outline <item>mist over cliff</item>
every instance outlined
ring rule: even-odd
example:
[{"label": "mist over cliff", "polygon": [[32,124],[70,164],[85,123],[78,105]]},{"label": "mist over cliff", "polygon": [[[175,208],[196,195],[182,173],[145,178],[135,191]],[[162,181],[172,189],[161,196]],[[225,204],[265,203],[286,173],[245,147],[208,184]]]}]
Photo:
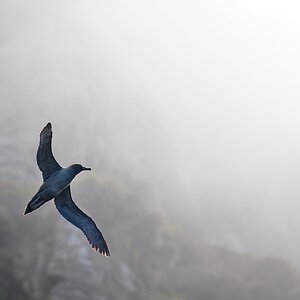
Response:
[{"label": "mist over cliff", "polygon": [[[90,1],[18,1],[0,2],[0,267],[0,281],[1,299],[173,299],[267,300],[299,299],[299,183],[299,139],[298,42],[295,37],[300,26],[294,3],[272,3],[268,1],[240,2],[154,1],[147,3],[136,1]],[[77,162],[92,168],[92,173],[79,175],[71,186],[75,202],[94,219],[103,232],[113,256],[108,260],[93,252],[82,234],[60,217],[52,203],[48,203],[29,216],[23,217],[24,208],[41,183],[41,176],[35,160],[40,131],[49,120],[53,126],[53,153],[63,167]]]}]

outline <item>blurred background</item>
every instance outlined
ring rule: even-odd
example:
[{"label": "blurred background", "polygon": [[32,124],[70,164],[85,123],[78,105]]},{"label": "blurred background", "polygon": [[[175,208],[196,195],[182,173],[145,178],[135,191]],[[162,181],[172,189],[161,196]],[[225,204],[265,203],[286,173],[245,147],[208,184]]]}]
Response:
[{"label": "blurred background", "polygon": [[[1,0],[0,8],[0,299],[77,300],[135,300],[300,300],[300,294],[300,200],[300,111],[299,6],[296,1],[234,1],[155,0],[151,1],[13,0]],[[72,185],[73,198],[78,205],[95,220],[105,237],[111,252],[111,258],[105,258],[91,249],[83,234],[60,216],[51,201],[30,215],[23,216],[24,209],[41,184],[41,176],[35,158],[40,130],[50,121],[53,126],[53,153],[62,166],[79,163],[92,168],[93,172],[80,174]]]}]

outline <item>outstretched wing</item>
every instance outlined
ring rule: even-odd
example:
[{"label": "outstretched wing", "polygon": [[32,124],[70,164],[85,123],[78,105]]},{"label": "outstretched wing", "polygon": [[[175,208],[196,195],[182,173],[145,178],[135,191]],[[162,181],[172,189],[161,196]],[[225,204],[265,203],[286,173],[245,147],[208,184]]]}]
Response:
[{"label": "outstretched wing", "polygon": [[78,208],[73,201],[71,195],[70,187],[66,187],[54,200],[56,207],[62,216],[71,223],[78,228],[84,233],[92,247],[94,248],[102,254],[106,256],[110,256],[109,250],[105,240],[100,231],[97,227],[93,220]]},{"label": "outstretched wing", "polygon": [[37,153],[37,163],[42,173],[44,182],[52,173],[53,173],[58,170],[62,168],[61,167],[57,162],[54,157],[52,152],[52,148],[51,144],[52,140],[52,134],[51,123],[48,123],[43,129],[40,134],[40,141]]}]

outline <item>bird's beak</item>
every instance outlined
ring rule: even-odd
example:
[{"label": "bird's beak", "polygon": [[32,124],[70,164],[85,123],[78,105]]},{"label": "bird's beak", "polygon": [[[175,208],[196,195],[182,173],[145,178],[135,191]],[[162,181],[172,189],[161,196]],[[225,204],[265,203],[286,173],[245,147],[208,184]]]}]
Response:
[{"label": "bird's beak", "polygon": [[91,171],[91,168],[89,168],[83,167],[83,170],[87,170]]}]

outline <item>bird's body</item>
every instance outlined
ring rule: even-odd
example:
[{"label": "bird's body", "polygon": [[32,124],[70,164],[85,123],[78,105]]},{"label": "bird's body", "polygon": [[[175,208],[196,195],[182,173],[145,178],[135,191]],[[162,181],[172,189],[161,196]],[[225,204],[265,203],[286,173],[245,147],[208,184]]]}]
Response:
[{"label": "bird's body", "polygon": [[90,168],[86,168],[78,164],[72,165],[66,168],[62,168],[56,161],[53,156],[51,146],[52,134],[51,125],[49,122],[40,133],[40,144],[38,149],[37,158],[38,165],[43,174],[44,181],[38,191],[33,197],[26,207],[25,214],[29,213],[36,209],[48,201],[54,199],[56,207],[63,217],[77,227],[82,230],[94,248],[104,255],[109,256],[109,251],[105,241],[101,233],[92,219],[82,212],[75,204],[72,199],[69,185],[78,173],[85,170],[91,170]]},{"label": "bird's body", "polygon": [[34,210],[42,205],[46,202],[58,196],[64,189],[68,187],[77,174],[83,170],[89,170],[89,168],[85,168],[79,165],[72,165],[66,168],[62,168],[54,172],[51,176],[47,178],[41,186],[38,191],[33,197],[29,203],[26,209],[25,214],[30,212]]},{"label": "bird's body", "polygon": [[72,172],[74,171],[69,167],[65,168],[63,168],[57,171],[50,176],[41,186],[38,192],[47,195],[49,200],[59,195],[66,187],[70,185],[71,181],[74,179],[77,174],[77,173]]}]

